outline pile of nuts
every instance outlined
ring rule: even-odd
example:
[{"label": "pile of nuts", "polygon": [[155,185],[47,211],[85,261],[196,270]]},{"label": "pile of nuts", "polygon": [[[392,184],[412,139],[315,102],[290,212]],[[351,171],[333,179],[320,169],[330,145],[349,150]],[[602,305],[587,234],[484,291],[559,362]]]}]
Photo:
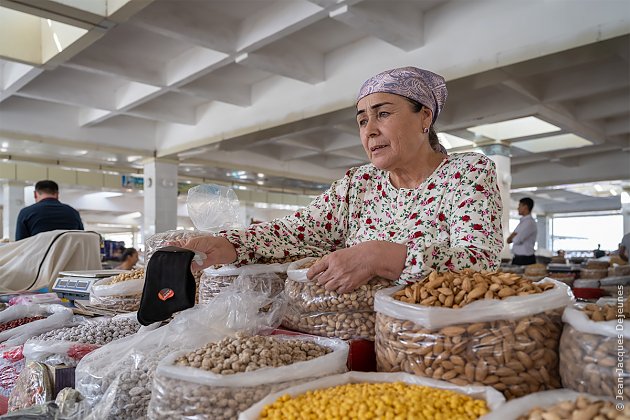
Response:
[{"label": "pile of nuts", "polygon": [[325,312],[303,313],[295,309],[295,306],[289,306],[283,318],[282,325],[290,329],[319,336],[344,339],[344,340],[358,338],[368,339],[373,341],[375,333],[375,312],[371,311]]},{"label": "pile of nuts", "polygon": [[128,295],[122,295],[100,296],[90,293],[90,305],[105,309],[114,310],[121,313],[128,312],[136,312],[139,308],[142,294]]},{"label": "pile of nuts", "polygon": [[459,273],[449,272],[441,274],[433,271],[426,281],[415,283],[393,294],[395,299],[408,303],[439,307],[460,308],[476,300],[491,299],[502,299],[513,296],[524,296],[541,293],[554,287],[553,283],[536,284],[514,273],[478,272],[467,269]]},{"label": "pile of nuts", "polygon": [[144,279],[145,274],[145,270],[142,268],[136,269],[128,272],[122,273],[112,277],[106,284],[111,285],[130,280],[139,279]]},{"label": "pile of nuts", "polygon": [[429,329],[410,321],[397,319],[377,312],[375,349],[377,358],[377,370],[388,372],[404,371],[421,376],[447,381],[460,385],[470,384],[491,386],[502,392],[508,400],[542,390],[560,388],[558,369],[558,344],[562,330],[561,309],[512,320],[499,320],[483,322],[467,323],[463,320],[461,324],[448,326],[440,329]]},{"label": "pile of nuts", "polygon": [[1,332],[15,328],[20,326],[37,320],[43,319],[46,317],[40,316],[35,316],[33,317],[25,317],[6,322],[2,324],[0,324],[0,332]]},{"label": "pile of nuts", "polygon": [[[149,406],[149,418],[156,419],[190,418],[236,419],[238,414],[271,393],[312,380],[314,376],[297,380],[269,384],[265,383],[255,386],[242,385],[233,387],[204,385],[194,382],[188,382],[158,374],[154,379],[153,397]],[[242,372],[250,372],[267,367],[277,367],[314,359],[331,352],[331,350],[308,341],[291,339],[281,339],[276,336],[267,337],[257,336],[249,337],[238,333],[236,337],[229,337],[217,343],[211,343],[178,359],[175,365],[197,367],[217,374],[226,375]]]},{"label": "pile of nuts", "polygon": [[240,333],[233,337],[227,337],[216,343],[209,343],[197,350],[177,359],[174,364],[181,366],[189,366],[209,371],[218,374],[225,375],[243,372],[248,372],[267,367],[277,367],[314,359],[329,354],[331,350],[311,342],[302,340],[279,340],[273,336],[245,336]]},{"label": "pile of nuts", "polygon": [[[219,275],[209,274],[204,271],[201,277],[198,289],[198,297],[200,303],[207,303],[217,295],[225,288],[233,284],[239,275]],[[254,290],[266,293],[270,297],[275,297],[283,291],[286,278],[286,272],[274,272],[270,271],[269,273],[255,274],[250,275],[253,284]]]},{"label": "pile of nuts", "polygon": [[126,336],[134,334],[139,330],[140,324],[135,320],[127,318],[114,319],[85,323],[72,327],[66,327],[61,329],[53,330],[37,336],[32,339],[37,340],[49,341],[58,340],[100,345],[103,345]]},{"label": "pile of nuts", "polygon": [[161,248],[166,246],[170,242],[181,241],[185,242],[196,237],[204,237],[209,236],[208,232],[193,230],[173,230],[152,235],[152,236],[146,239],[145,244],[146,248],[145,255],[145,264],[148,266],[149,261],[154,253]]},{"label": "pile of nuts", "polygon": [[601,400],[590,400],[584,396],[580,396],[574,401],[563,401],[552,406],[544,408],[537,407],[533,409],[525,415],[518,417],[518,420],[558,419],[586,420],[597,419],[627,419],[630,415],[630,407],[622,409],[621,411],[617,410],[613,402]]},{"label": "pile of nuts", "polygon": [[[617,384],[629,382],[630,376],[627,372],[630,368],[630,344],[625,340],[620,346],[617,334],[611,335],[603,335],[587,333],[576,329],[571,324],[565,324],[560,343],[560,373],[563,385],[568,388],[581,392],[585,392],[596,395],[605,395],[613,398],[620,394]],[[600,306],[593,304],[589,304],[581,310],[593,321],[602,322],[618,319],[617,307],[610,305]],[[630,386],[623,386],[624,399],[630,398]]]},{"label": "pile of nuts", "polygon": [[611,305],[605,305],[589,304],[585,305],[582,311],[593,321],[597,322],[604,321],[608,321],[615,320],[622,317],[630,317],[630,308],[624,303],[622,314],[618,314],[618,307]]}]

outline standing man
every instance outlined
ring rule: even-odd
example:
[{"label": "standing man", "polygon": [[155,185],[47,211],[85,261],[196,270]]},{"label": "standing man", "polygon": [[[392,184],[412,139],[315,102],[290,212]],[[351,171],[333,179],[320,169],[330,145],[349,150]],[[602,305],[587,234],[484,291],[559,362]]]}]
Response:
[{"label": "standing man", "polygon": [[59,229],[68,230],[84,230],[84,228],[78,211],[66,204],[61,203],[58,199],[59,195],[59,188],[56,182],[49,180],[43,180],[36,183],[34,192],[35,204],[22,209],[19,214],[17,219],[16,236],[16,241],[30,237],[42,232],[50,231]]},{"label": "standing man", "polygon": [[512,262],[513,265],[528,265],[537,263],[534,253],[534,247],[537,235],[537,225],[531,214],[534,204],[531,198],[526,197],[519,200],[518,213],[522,216],[518,225],[514,231],[507,239],[508,244],[513,243],[512,252],[514,255]]}]

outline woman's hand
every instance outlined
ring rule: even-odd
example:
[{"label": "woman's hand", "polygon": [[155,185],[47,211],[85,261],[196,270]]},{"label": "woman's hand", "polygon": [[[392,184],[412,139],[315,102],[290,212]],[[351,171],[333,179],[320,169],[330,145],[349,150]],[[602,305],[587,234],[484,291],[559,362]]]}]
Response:
[{"label": "woman's hand", "polygon": [[195,269],[200,270],[216,264],[228,264],[234,262],[238,256],[235,247],[226,238],[217,236],[204,236],[202,237],[197,237],[186,240],[182,240],[170,242],[167,245],[180,247],[198,252],[205,253],[206,258],[200,266],[197,262],[193,262]]},{"label": "woman's hand", "polygon": [[397,279],[403,271],[406,257],[406,246],[390,242],[380,241],[369,241],[331,253],[323,258],[311,267],[307,273],[307,278],[315,281],[329,291],[335,291],[341,294],[348,293],[365,284],[374,277],[378,276],[393,280]]}]

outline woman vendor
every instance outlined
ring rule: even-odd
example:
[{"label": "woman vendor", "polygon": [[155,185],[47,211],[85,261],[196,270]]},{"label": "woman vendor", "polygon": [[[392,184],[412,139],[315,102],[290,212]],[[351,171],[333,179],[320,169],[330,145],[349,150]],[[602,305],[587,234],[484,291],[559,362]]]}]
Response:
[{"label": "woman vendor", "polygon": [[367,80],[360,89],[356,104],[356,115],[361,142],[371,163],[351,169],[308,206],[292,215],[239,230],[224,231],[213,237],[197,237],[177,245],[205,253],[207,257],[203,266],[230,263],[245,264],[254,263],[260,258],[318,255],[330,253],[309,269],[308,277],[340,293],[350,292],[378,275],[403,285],[434,271],[470,269],[491,271],[497,267],[502,246],[501,203],[494,163],[483,155],[475,153],[446,154],[438,139],[433,127],[447,97],[445,81],[440,75],[414,67],[405,67],[382,72]]}]

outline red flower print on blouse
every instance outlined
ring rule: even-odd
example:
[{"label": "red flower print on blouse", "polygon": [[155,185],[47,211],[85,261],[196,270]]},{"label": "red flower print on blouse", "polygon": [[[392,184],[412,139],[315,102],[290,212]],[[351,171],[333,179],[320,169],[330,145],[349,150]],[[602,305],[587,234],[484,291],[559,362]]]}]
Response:
[{"label": "red flower print on blouse", "polygon": [[411,214],[409,218],[412,219],[416,219],[418,215],[418,213],[416,212],[412,214]]},{"label": "red flower print on blouse", "polygon": [[300,241],[304,240],[304,234],[300,233],[299,235],[298,233],[298,238]]},{"label": "red flower print on blouse", "polygon": [[372,220],[373,219],[370,218],[366,219],[366,224],[370,225],[371,223],[372,225]]},{"label": "red flower print on blouse", "polygon": [[462,221],[464,221],[465,222],[470,220],[470,216],[469,215],[466,215],[462,216]]},{"label": "red flower print on blouse", "polygon": [[331,223],[329,222],[328,221],[325,225],[325,229],[328,231],[330,231],[332,227]]},{"label": "red flower print on blouse", "polygon": [[470,256],[469,259],[471,262],[471,263],[475,264],[477,261],[477,260],[474,256]]},{"label": "red flower print on blouse", "polygon": [[460,172],[456,172],[454,176],[455,179],[459,179],[461,177],[461,173]]},{"label": "red flower print on blouse", "polygon": [[413,237],[414,239],[423,236],[423,232],[419,231],[416,231],[413,235]]},{"label": "red flower print on blouse", "polygon": [[275,230],[279,230],[280,228],[280,226],[278,224],[274,224],[274,228]]},{"label": "red flower print on blouse", "polygon": [[476,191],[484,191],[484,187],[482,185],[478,184],[476,184],[475,187]]},{"label": "red flower print on blouse", "polygon": [[395,234],[395,232],[390,231],[389,234],[390,237],[393,237]]},{"label": "red flower print on blouse", "polygon": [[413,257],[411,261],[411,265],[417,265],[417,261],[415,257]]},{"label": "red flower print on blouse", "polygon": [[326,216],[327,220],[331,220],[333,216],[332,217],[332,213],[328,212]]},{"label": "red flower print on blouse", "polygon": [[473,224],[473,230],[482,230],[482,225],[480,224]]},{"label": "red flower print on blouse", "polygon": [[305,231],[305,227],[303,226],[298,226],[297,230],[301,232],[304,232]]},{"label": "red flower print on blouse", "polygon": [[363,174],[362,178],[365,180],[369,180],[370,179],[370,175],[366,173],[367,174]]},{"label": "red flower print on blouse", "polygon": [[378,191],[381,191],[382,189],[382,185],[380,184],[378,185],[376,186],[378,187],[376,187]]},{"label": "red flower print on blouse", "polygon": [[438,218],[440,221],[444,221],[446,217],[445,217],[444,213],[440,213],[438,217]]},{"label": "red flower print on blouse", "polygon": [[435,182],[434,184],[433,182],[429,184],[427,188],[427,189],[431,190],[435,188]]}]

